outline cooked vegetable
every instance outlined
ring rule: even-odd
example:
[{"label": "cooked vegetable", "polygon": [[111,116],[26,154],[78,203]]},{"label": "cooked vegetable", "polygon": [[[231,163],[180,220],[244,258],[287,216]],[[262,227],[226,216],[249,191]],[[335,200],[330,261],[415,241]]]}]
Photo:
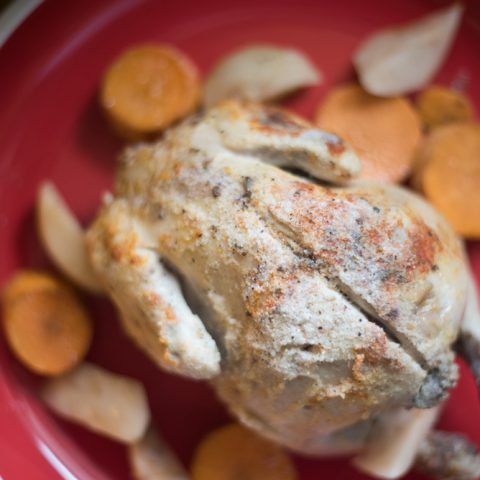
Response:
[{"label": "cooked vegetable", "polygon": [[102,290],[88,259],[84,239],[84,234],[82,228],[66,204],[53,184],[45,181],[39,188],[37,199],[37,225],[40,238],[44,247],[54,264],[70,279],[79,286],[96,293]]},{"label": "cooked vegetable", "polygon": [[440,125],[471,120],[473,119],[473,107],[468,97],[461,92],[453,90],[443,86],[435,85],[427,88],[419,94],[416,101],[417,107],[420,117],[427,129],[431,129]]},{"label": "cooked vegetable", "polygon": [[232,480],[236,479],[261,480],[292,480],[297,478],[293,464],[289,457],[280,447],[265,440],[238,424],[230,424],[211,433],[203,440],[197,450],[193,461],[192,472],[192,480]]},{"label": "cooked vegetable", "polygon": [[356,151],[362,162],[362,170],[360,178],[382,180],[392,182],[401,182],[409,173],[414,160],[416,148],[422,136],[419,120],[415,111],[408,100],[402,97],[387,99],[373,96],[364,91],[358,84],[347,84],[332,89],[320,106],[316,118],[316,122],[319,127],[333,132],[348,141]]},{"label": "cooked vegetable", "polygon": [[460,333],[456,345],[456,350],[463,358],[469,366],[475,378],[480,394],[480,301],[473,272],[469,269],[468,288],[467,298]]},{"label": "cooked vegetable", "polygon": [[144,44],[131,48],[121,54],[108,69],[103,79],[100,96],[101,104],[114,126],[121,135],[130,140],[140,139],[158,132],[172,123],[195,110],[200,97],[200,84],[199,75],[195,66],[185,55],[171,45]]},{"label": "cooked vegetable", "polygon": [[129,447],[128,455],[134,478],[138,480],[188,480],[189,477],[180,463],[169,448],[159,436],[154,427],[150,426],[143,438]]},{"label": "cooked vegetable", "polygon": [[70,420],[78,423],[98,433],[103,434],[115,440],[126,443],[131,443],[139,440],[143,435],[151,418],[145,391],[140,382],[131,378],[111,373],[97,366],[88,363],[84,363],[77,368],[64,376],[53,379],[47,383],[42,391],[42,397],[48,406],[58,414]]},{"label": "cooked vegetable", "polygon": [[263,101],[270,100],[284,95],[299,88],[319,83],[321,79],[321,75],[306,56],[294,49],[278,47],[267,45],[251,45],[234,52],[221,60],[211,73],[206,82],[204,94],[204,103],[207,108],[223,99],[234,98]]},{"label": "cooked vegetable", "polygon": [[402,409],[380,418],[375,425],[370,435],[370,439],[364,451],[352,460],[355,466],[360,470],[376,478],[389,479],[396,479],[401,477],[410,469],[414,462],[420,445],[426,437],[436,421],[440,411],[439,406],[427,410],[414,409],[408,410]]},{"label": "cooked vegetable", "polygon": [[26,270],[18,272],[5,287],[3,298],[4,327],[8,344],[21,362],[36,373],[47,375],[59,375],[76,366],[84,357],[90,345],[92,336],[92,325],[86,311],[70,287],[46,273]]},{"label": "cooked vegetable", "polygon": [[437,128],[433,131],[420,150],[414,176],[414,184],[426,197],[450,222],[459,234],[469,238],[480,238],[480,124],[471,122],[446,125]]},{"label": "cooked vegetable", "polygon": [[399,26],[379,31],[373,34],[362,43],[354,55],[354,63],[362,86],[370,93],[383,96],[392,96],[406,94],[421,88],[429,83],[442,65],[454,40],[462,16],[463,6],[459,3],[454,3],[450,6],[434,12],[415,21]]}]

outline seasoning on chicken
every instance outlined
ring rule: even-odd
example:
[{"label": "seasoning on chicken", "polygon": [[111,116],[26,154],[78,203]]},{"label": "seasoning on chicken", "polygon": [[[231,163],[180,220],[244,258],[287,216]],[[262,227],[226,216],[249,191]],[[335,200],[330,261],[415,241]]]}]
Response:
[{"label": "seasoning on chicken", "polygon": [[403,407],[430,407],[441,402],[458,379],[451,346],[457,338],[465,305],[467,278],[463,247],[448,224],[420,198],[396,186],[372,184],[336,188],[277,168],[300,169],[319,180],[342,185],[359,173],[359,161],[346,142],[278,109],[229,100],[172,128],[159,143],[129,148],[121,158],[114,194],[106,197],[104,205],[86,238],[95,271],[119,308],[126,330],[162,368],[190,377],[209,379],[222,399],[242,422],[272,439],[299,451],[318,454],[347,453],[361,448],[376,416]]}]

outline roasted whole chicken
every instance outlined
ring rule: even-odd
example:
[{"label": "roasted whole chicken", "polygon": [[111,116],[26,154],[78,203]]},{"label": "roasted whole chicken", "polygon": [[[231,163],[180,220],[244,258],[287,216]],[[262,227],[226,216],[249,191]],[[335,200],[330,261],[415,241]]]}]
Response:
[{"label": "roasted whole chicken", "polygon": [[162,368],[194,379],[208,379],[228,407],[242,422],[268,437],[298,451],[311,454],[345,454],[362,448],[377,417],[402,408],[429,408],[441,403],[458,380],[453,348],[460,334],[470,282],[462,245],[446,221],[417,196],[401,188],[383,184],[356,184],[350,182],[360,170],[359,160],[349,146],[336,135],[318,130],[297,117],[276,108],[227,100],[169,130],[159,142],[129,147],[121,157],[114,193],[105,196],[103,208],[89,230],[86,243],[95,270],[120,311],[125,330]]}]

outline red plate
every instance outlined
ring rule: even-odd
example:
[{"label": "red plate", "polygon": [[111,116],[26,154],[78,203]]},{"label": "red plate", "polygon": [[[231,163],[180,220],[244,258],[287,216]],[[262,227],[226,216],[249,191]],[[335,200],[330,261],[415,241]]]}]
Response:
[{"label": "red plate", "polygon": [[[324,72],[326,80],[322,87],[302,92],[289,101],[289,106],[310,117],[319,100],[329,86],[352,75],[349,59],[358,41],[375,28],[413,18],[435,8],[439,3],[426,0],[311,1],[263,0],[200,1],[190,0],[136,1],[114,0],[71,2],[52,0],[44,3],[23,23],[0,52],[0,227],[0,279],[2,283],[18,267],[49,267],[38,243],[33,222],[33,206],[37,186],[44,178],[52,179],[80,218],[87,221],[93,216],[102,191],[110,186],[116,155],[122,147],[104,122],[96,101],[97,86],[105,66],[125,47],[148,40],[172,42],[191,56],[205,73],[222,54],[253,40],[296,46],[307,53]],[[128,479],[129,472],[123,447],[51,416],[38,401],[35,391],[41,380],[25,371],[11,356],[0,337],[0,477],[6,480],[67,478]],[[207,386],[168,375],[157,370],[121,333],[113,309],[107,300],[85,297],[96,320],[96,333],[90,359],[114,371],[140,378],[147,387],[153,415],[164,435],[187,466],[194,448],[205,433],[229,419]],[[460,76],[469,79],[468,93],[480,108],[480,66],[478,50],[480,45],[480,4],[472,0],[450,58],[436,80],[448,84]],[[463,366],[460,384],[451,397],[441,423],[442,428],[464,432],[480,445],[480,410],[471,376]],[[302,480],[367,478],[354,472],[346,461],[296,459]],[[480,247],[471,244],[470,251],[476,274],[480,280]]]}]

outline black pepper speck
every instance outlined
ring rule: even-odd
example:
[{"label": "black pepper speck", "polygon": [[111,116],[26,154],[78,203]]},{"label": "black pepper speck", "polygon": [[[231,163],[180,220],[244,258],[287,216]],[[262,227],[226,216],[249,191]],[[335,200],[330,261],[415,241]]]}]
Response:
[{"label": "black pepper speck", "polygon": [[221,195],[221,187],[219,185],[215,185],[212,189],[211,192],[213,197],[216,198],[220,197]]}]

